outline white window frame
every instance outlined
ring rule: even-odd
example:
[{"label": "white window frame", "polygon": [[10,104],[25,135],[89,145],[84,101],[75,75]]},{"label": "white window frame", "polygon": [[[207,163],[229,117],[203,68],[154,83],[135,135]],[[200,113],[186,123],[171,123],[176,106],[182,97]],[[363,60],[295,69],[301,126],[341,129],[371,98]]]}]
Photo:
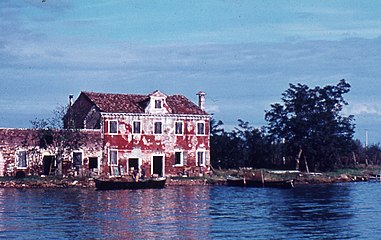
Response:
[{"label": "white window frame", "polygon": [[[118,154],[118,150],[116,149],[109,149],[108,159],[108,163],[110,167],[113,166],[117,166],[119,165]],[[113,164],[111,160],[111,154],[112,156],[111,152],[116,152],[116,164]]]},{"label": "white window frame", "polygon": [[[142,132],[142,122],[140,121],[133,121],[132,126],[132,133],[135,134],[141,134]],[[135,123],[139,123],[139,132],[135,132]]]},{"label": "white window frame", "polygon": [[[184,133],[184,122],[182,121],[175,121],[174,125],[175,131],[175,135],[183,135]],[[181,133],[177,133],[177,124],[181,123],[179,124],[181,124]]]},{"label": "white window frame", "polygon": [[[196,152],[196,165],[199,166],[206,166],[206,151],[204,150],[199,150],[197,151]],[[200,155],[201,153],[202,158],[202,162],[200,163],[199,159]]]},{"label": "white window frame", "polygon": [[[183,151],[179,150],[175,150],[174,155],[174,162],[173,166],[183,166],[184,162],[184,155]],[[180,163],[177,164],[176,161],[176,153],[180,153]]]},{"label": "white window frame", "polygon": [[83,151],[77,150],[75,151],[73,151],[72,154],[72,166],[76,166],[78,165],[74,165],[74,154],[76,153],[80,153],[81,155],[81,164],[78,166],[83,166],[83,163],[84,155]]},{"label": "white window frame", "polygon": [[151,157],[151,175],[153,174],[154,166],[153,167],[154,163],[153,161],[154,157],[158,156],[156,157],[162,157],[162,168],[163,176],[165,176],[165,154],[152,154]]},{"label": "white window frame", "polygon": [[[154,127],[153,131],[154,135],[159,135],[163,134],[163,122],[161,121],[155,121],[154,124],[153,128]],[[156,124],[159,123],[161,124],[161,128],[160,131],[161,129],[160,133],[157,133],[156,130]]]},{"label": "white window frame", "polygon": [[[27,169],[28,167],[28,154],[27,150],[23,149],[18,150],[16,151],[15,160],[16,165],[17,169]],[[22,153],[20,152],[25,152],[25,163],[26,163],[25,167],[23,166],[19,166],[20,162],[19,153]]]},{"label": "white window frame", "polygon": [[[108,163],[110,170],[110,177],[119,176],[120,176],[119,162],[118,157],[118,149],[111,148],[108,152]],[[116,152],[116,164],[113,164],[111,160],[112,152]]]},{"label": "white window frame", "polygon": [[[205,136],[206,135],[205,128],[206,130],[205,121],[199,121],[197,122],[196,123],[196,135],[203,136]],[[199,131],[199,124],[203,124],[203,131],[201,134]]]},{"label": "white window frame", "polygon": [[[117,135],[119,131],[119,126],[117,125],[119,125],[117,120],[109,120],[108,123],[108,133],[111,135]],[[116,132],[111,132],[111,123],[114,122],[116,123]]]}]

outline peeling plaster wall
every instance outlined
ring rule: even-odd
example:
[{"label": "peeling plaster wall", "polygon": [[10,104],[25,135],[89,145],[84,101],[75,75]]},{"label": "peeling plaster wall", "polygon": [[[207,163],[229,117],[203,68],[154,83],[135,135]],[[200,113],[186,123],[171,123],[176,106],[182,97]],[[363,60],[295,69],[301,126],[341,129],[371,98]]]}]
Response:
[{"label": "peeling plaster wall", "polygon": [[15,161],[16,151],[21,150],[31,151],[36,147],[36,143],[33,139],[35,133],[31,130],[25,129],[0,129],[0,151],[3,158],[3,162],[2,171],[3,175],[2,176],[8,173],[12,170],[15,165]]},{"label": "peeling plaster wall", "polygon": [[[0,156],[3,160],[3,165],[0,158],[0,176],[13,174],[18,170],[16,166],[16,153],[20,150],[25,150],[27,153],[27,168],[22,170],[29,174],[37,175],[42,173],[42,160],[44,155],[54,155],[57,150],[52,147],[50,147],[43,149],[39,147],[39,141],[37,131],[32,129],[0,129]],[[102,155],[102,147],[101,130],[82,130],[84,137],[85,144],[81,149],[77,149],[73,151],[81,151],[83,154],[83,164],[84,168],[88,167],[88,157],[99,157],[99,162]],[[72,151],[64,156],[64,161],[68,162],[72,162]]]},{"label": "peeling plaster wall", "polygon": [[[151,169],[152,157],[156,155],[164,155],[164,163],[165,175],[175,175],[185,169],[190,169],[194,172],[203,171],[196,165],[196,151],[205,151],[205,166],[209,166],[209,118],[206,116],[174,116],[156,115],[152,116],[148,115],[136,115],[110,114],[104,116],[104,142],[106,158],[108,160],[108,153],[109,149],[118,149],[118,163],[124,170],[128,169],[127,163],[129,158],[139,158],[141,162],[147,170]],[[178,166],[174,164],[175,150],[183,152],[186,157],[184,166]],[[118,134],[110,134],[108,129],[110,120],[117,120],[118,124]],[[183,121],[183,135],[175,135],[175,121]],[[196,135],[197,123],[201,121],[205,123],[205,135]],[[141,121],[141,134],[133,134],[133,121]],[[154,134],[154,122],[162,122],[162,134]]]}]

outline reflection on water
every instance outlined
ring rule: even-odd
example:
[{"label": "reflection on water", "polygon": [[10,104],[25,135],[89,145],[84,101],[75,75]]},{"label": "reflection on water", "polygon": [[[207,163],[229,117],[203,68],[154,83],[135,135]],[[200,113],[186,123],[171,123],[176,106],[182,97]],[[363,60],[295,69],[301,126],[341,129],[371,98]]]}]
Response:
[{"label": "reflection on water", "polygon": [[15,189],[0,189],[0,214],[1,218],[0,227],[0,237],[15,238],[34,238],[99,239],[109,238],[114,239],[134,239],[175,238],[182,236],[186,239],[208,238],[210,226],[208,215],[209,203],[209,187],[180,187],[182,188],[150,189],[132,191],[128,190],[114,191],[97,191],[86,189],[66,189],[62,190],[46,189],[19,190]]},{"label": "reflection on water", "polygon": [[378,239],[381,234],[381,208],[379,202],[381,191],[381,185],[376,183],[348,183],[344,184],[305,186],[301,186],[294,189],[261,189],[217,186],[213,187],[204,186],[172,187],[161,189],[106,191],[95,191],[91,189],[0,189],[0,238],[12,239],[35,239],[39,238],[70,239],[216,239]]},{"label": "reflection on water", "polygon": [[[156,237],[163,238],[170,238],[178,236],[182,236],[186,239],[196,239],[208,237],[209,233],[209,219],[205,217],[207,213],[209,201],[208,187],[199,188],[184,187],[180,188],[168,188],[165,190],[149,189],[141,191],[118,191],[96,192],[100,194],[97,204],[100,209],[98,210],[101,215],[97,217],[101,224],[101,237],[109,234],[118,238],[130,239],[136,237],[146,239],[151,239]],[[103,216],[107,213],[107,217]],[[105,202],[109,204],[102,204]]]}]

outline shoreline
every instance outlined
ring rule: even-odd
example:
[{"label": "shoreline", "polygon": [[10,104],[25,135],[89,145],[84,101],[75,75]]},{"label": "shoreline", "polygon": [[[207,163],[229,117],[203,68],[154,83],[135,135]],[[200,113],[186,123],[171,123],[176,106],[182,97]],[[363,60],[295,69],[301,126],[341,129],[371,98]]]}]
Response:
[{"label": "shoreline", "polygon": [[[266,171],[266,180],[287,180],[292,179],[295,181],[295,185],[324,184],[328,184],[344,182],[361,182],[375,179],[376,173],[380,170],[372,171],[368,169],[360,169],[355,171],[344,171],[325,173],[308,173],[292,171],[287,172],[283,171]],[[0,177],[0,188],[20,188],[18,189],[45,188],[95,188],[94,178],[87,177],[77,178],[69,178],[28,176],[24,178],[6,177]],[[168,186],[181,186],[222,185],[226,185],[226,177],[232,174],[239,175],[239,170],[230,170],[228,171],[218,171],[217,173],[210,176],[208,175],[204,177],[168,177],[166,184]]]}]

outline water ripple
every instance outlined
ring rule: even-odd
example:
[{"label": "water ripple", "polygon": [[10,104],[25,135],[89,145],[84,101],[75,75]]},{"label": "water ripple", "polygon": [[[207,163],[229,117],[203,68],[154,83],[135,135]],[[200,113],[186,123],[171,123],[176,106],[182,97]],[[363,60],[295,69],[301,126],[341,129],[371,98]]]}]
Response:
[{"label": "water ripple", "polygon": [[304,186],[299,186],[294,189],[274,189],[195,186],[183,187],[168,187],[164,189],[151,189],[136,191],[125,190],[117,191],[95,191],[91,189],[0,189],[0,238],[11,239],[158,239],[357,239],[378,239],[381,234],[381,208],[378,200],[381,195],[381,185],[377,183],[347,183],[343,184]]}]

